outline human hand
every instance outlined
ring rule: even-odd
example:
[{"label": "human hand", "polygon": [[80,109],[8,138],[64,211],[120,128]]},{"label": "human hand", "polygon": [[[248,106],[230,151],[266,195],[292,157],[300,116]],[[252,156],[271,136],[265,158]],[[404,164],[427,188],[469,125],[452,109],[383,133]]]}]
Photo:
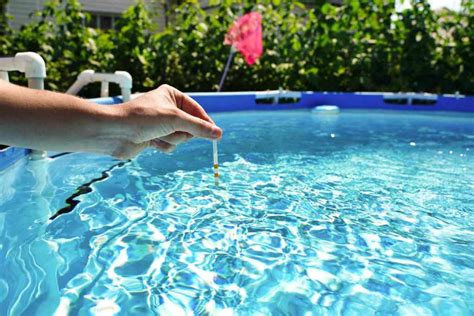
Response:
[{"label": "human hand", "polygon": [[213,139],[219,139],[222,135],[222,131],[213,121],[199,104],[191,98],[178,90],[168,85],[163,85],[158,88],[117,107],[120,128],[116,131],[124,136],[111,155],[121,159],[127,159],[133,157],[147,147],[154,147],[164,152],[172,152],[180,144],[194,137]]}]

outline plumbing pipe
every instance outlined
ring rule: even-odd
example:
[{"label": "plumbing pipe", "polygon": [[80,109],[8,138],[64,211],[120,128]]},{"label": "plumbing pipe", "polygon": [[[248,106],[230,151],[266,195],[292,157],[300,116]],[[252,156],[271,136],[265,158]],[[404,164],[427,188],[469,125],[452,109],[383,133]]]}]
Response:
[{"label": "plumbing pipe", "polygon": [[108,97],[109,95],[109,82],[107,81],[102,81],[101,84],[101,89],[100,96],[103,97]]},{"label": "plumbing pipe", "polygon": [[77,95],[78,92],[86,85],[92,82],[92,76],[94,75],[94,71],[92,70],[86,70],[81,72],[78,76],[76,80],[73,84],[66,92],[66,94]]},{"label": "plumbing pipe", "polygon": [[131,91],[133,83],[133,81],[132,77],[128,72],[124,71],[116,71],[115,74],[120,81],[119,83],[118,83],[121,89],[122,97],[123,102],[127,102],[130,101],[131,97]]},{"label": "plumbing pipe", "polygon": [[123,102],[127,102],[130,101],[131,97],[131,89],[121,89],[122,96],[122,100]]},{"label": "plumbing pipe", "polygon": [[[85,70],[79,74],[77,79],[74,83],[66,92],[68,94],[76,95],[83,87],[90,83],[95,82],[101,82],[101,96],[103,97],[108,95],[108,85],[110,82],[115,83],[119,85],[121,89],[123,100],[125,102],[130,100],[131,91],[132,85],[132,77],[128,72],[124,71],[117,71],[114,73],[96,73],[92,70]],[[103,95],[107,92],[107,95]]]},{"label": "plumbing pipe", "polygon": [[43,90],[44,90],[44,80],[41,78],[29,78],[28,81],[28,87],[32,89]]},{"label": "plumbing pipe", "polygon": [[8,73],[7,71],[1,71],[0,69],[0,80],[3,80],[9,82],[9,78]]},{"label": "plumbing pipe", "polygon": [[19,71],[25,73],[26,78],[46,78],[46,70],[45,63],[42,57],[36,53],[30,52],[25,52],[23,53],[18,53],[13,57],[8,57],[0,58],[0,70],[5,71]]}]

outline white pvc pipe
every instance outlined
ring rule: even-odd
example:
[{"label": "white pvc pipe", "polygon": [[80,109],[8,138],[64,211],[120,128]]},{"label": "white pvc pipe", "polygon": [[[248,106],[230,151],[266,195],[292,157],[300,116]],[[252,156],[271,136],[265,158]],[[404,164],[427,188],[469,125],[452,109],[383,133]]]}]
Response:
[{"label": "white pvc pipe", "polygon": [[9,78],[8,73],[7,71],[0,71],[0,80],[3,80],[9,82]]},{"label": "white pvc pipe", "polygon": [[73,84],[66,92],[66,94],[77,95],[78,93],[83,87],[92,82],[92,78],[94,74],[94,70],[85,70],[79,74],[76,80]]},{"label": "white pvc pipe", "polygon": [[124,71],[116,71],[115,74],[119,78],[120,82],[118,83],[121,89],[122,97],[122,102],[126,102],[130,101],[131,97],[131,92],[133,84],[133,80],[131,75],[128,72]]},{"label": "white pvc pipe", "polygon": [[124,89],[121,89],[122,96],[122,100],[123,102],[127,102],[130,101],[131,97],[131,89],[127,89],[128,88]]},{"label": "white pvc pipe", "polygon": [[109,82],[107,81],[102,81],[101,84],[101,89],[100,96],[103,97],[108,97],[109,95]]},{"label": "white pvc pipe", "polygon": [[15,62],[15,57],[4,57],[0,58],[0,70],[5,71],[21,71],[16,67]]},{"label": "white pvc pipe", "polygon": [[36,53],[30,52],[25,52],[23,53],[18,53],[13,57],[8,57],[0,58],[0,70],[5,71],[19,71],[24,73],[27,78],[46,78],[46,67],[44,61],[42,57]]},{"label": "white pvc pipe", "polygon": [[68,94],[75,95],[85,86],[90,83],[95,82],[101,82],[101,97],[105,97],[109,95],[108,90],[109,83],[115,83],[119,85],[121,89],[124,103],[125,102],[130,100],[132,85],[132,77],[128,72],[124,71],[117,71],[114,73],[96,73],[92,70],[85,70],[79,74],[78,78],[70,88],[65,92]]},{"label": "white pvc pipe", "polygon": [[44,90],[44,82],[43,78],[29,78],[28,81],[28,87],[32,89],[40,90]]}]

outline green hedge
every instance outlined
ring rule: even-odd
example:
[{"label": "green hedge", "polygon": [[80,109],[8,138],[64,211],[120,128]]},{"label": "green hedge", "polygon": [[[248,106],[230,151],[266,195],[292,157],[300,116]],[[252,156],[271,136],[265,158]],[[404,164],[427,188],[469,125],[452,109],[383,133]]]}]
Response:
[{"label": "green hedge", "polygon": [[260,90],[271,89],[353,91],[407,91],[474,94],[474,2],[469,0],[463,0],[461,12],[446,11],[433,12],[426,0],[412,1],[412,8],[401,12],[395,11],[395,0],[347,0],[339,7],[331,5],[323,0],[314,0],[311,5],[284,0],[231,0],[211,1],[212,9],[204,12],[196,1],[189,1],[172,9],[170,26],[162,32],[152,34],[151,13],[141,1],[127,10],[117,24],[117,30],[99,31],[84,26],[89,17],[82,12],[77,0],[52,0],[37,14],[37,22],[25,26],[18,32],[4,32],[0,39],[0,53],[5,54],[27,50],[39,52],[46,60],[48,67],[47,87],[53,90],[65,91],[82,69],[91,68],[100,71],[127,70],[134,76],[134,90],[147,90],[165,82],[185,91],[215,91],[230,48],[223,45],[224,36],[232,22],[242,14],[251,10],[260,12],[263,16],[264,54],[258,63],[251,67],[247,66],[240,54],[236,56],[225,85],[225,90]]}]

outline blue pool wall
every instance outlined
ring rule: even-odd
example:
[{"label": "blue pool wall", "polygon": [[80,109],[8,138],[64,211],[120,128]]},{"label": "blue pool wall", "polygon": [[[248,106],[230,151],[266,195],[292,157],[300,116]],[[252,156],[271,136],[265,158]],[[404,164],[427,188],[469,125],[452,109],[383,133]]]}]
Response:
[{"label": "blue pool wall", "polygon": [[[260,110],[278,110],[301,109],[308,109],[320,105],[335,105],[343,109],[366,109],[389,110],[420,111],[474,112],[474,96],[452,95],[428,95],[436,98],[433,103],[428,105],[387,103],[387,96],[395,97],[399,94],[387,93],[359,93],[317,92],[301,92],[301,97],[299,101],[295,103],[281,104],[259,104],[256,102],[257,96],[261,98],[265,98],[266,92],[225,92],[223,93],[187,93],[204,107],[206,111],[211,113],[216,112],[251,111]],[[106,98],[91,99],[95,102],[106,105],[118,104],[122,101],[121,97],[110,97]],[[421,94],[413,94],[413,98],[417,99],[417,96],[425,97],[427,95]]]},{"label": "blue pool wall", "polygon": [[[203,106],[208,113],[222,112],[247,111],[285,110],[294,109],[309,109],[321,105],[335,105],[342,109],[360,109],[414,111],[432,111],[463,112],[467,114],[474,114],[474,96],[450,95],[401,94],[385,93],[360,93],[318,92],[272,92],[234,92],[212,93],[187,93]],[[6,168],[23,157],[29,154],[29,149],[10,147],[0,151],[0,171]],[[90,100],[94,102],[105,105],[114,105],[122,102],[122,98],[118,96]],[[407,102],[407,98],[421,99],[426,98],[430,99],[430,104],[411,104]],[[286,103],[289,96],[293,96],[298,95],[297,99],[293,98],[294,103]],[[393,103],[386,103],[391,98]],[[259,103],[257,100],[264,101]]]}]

